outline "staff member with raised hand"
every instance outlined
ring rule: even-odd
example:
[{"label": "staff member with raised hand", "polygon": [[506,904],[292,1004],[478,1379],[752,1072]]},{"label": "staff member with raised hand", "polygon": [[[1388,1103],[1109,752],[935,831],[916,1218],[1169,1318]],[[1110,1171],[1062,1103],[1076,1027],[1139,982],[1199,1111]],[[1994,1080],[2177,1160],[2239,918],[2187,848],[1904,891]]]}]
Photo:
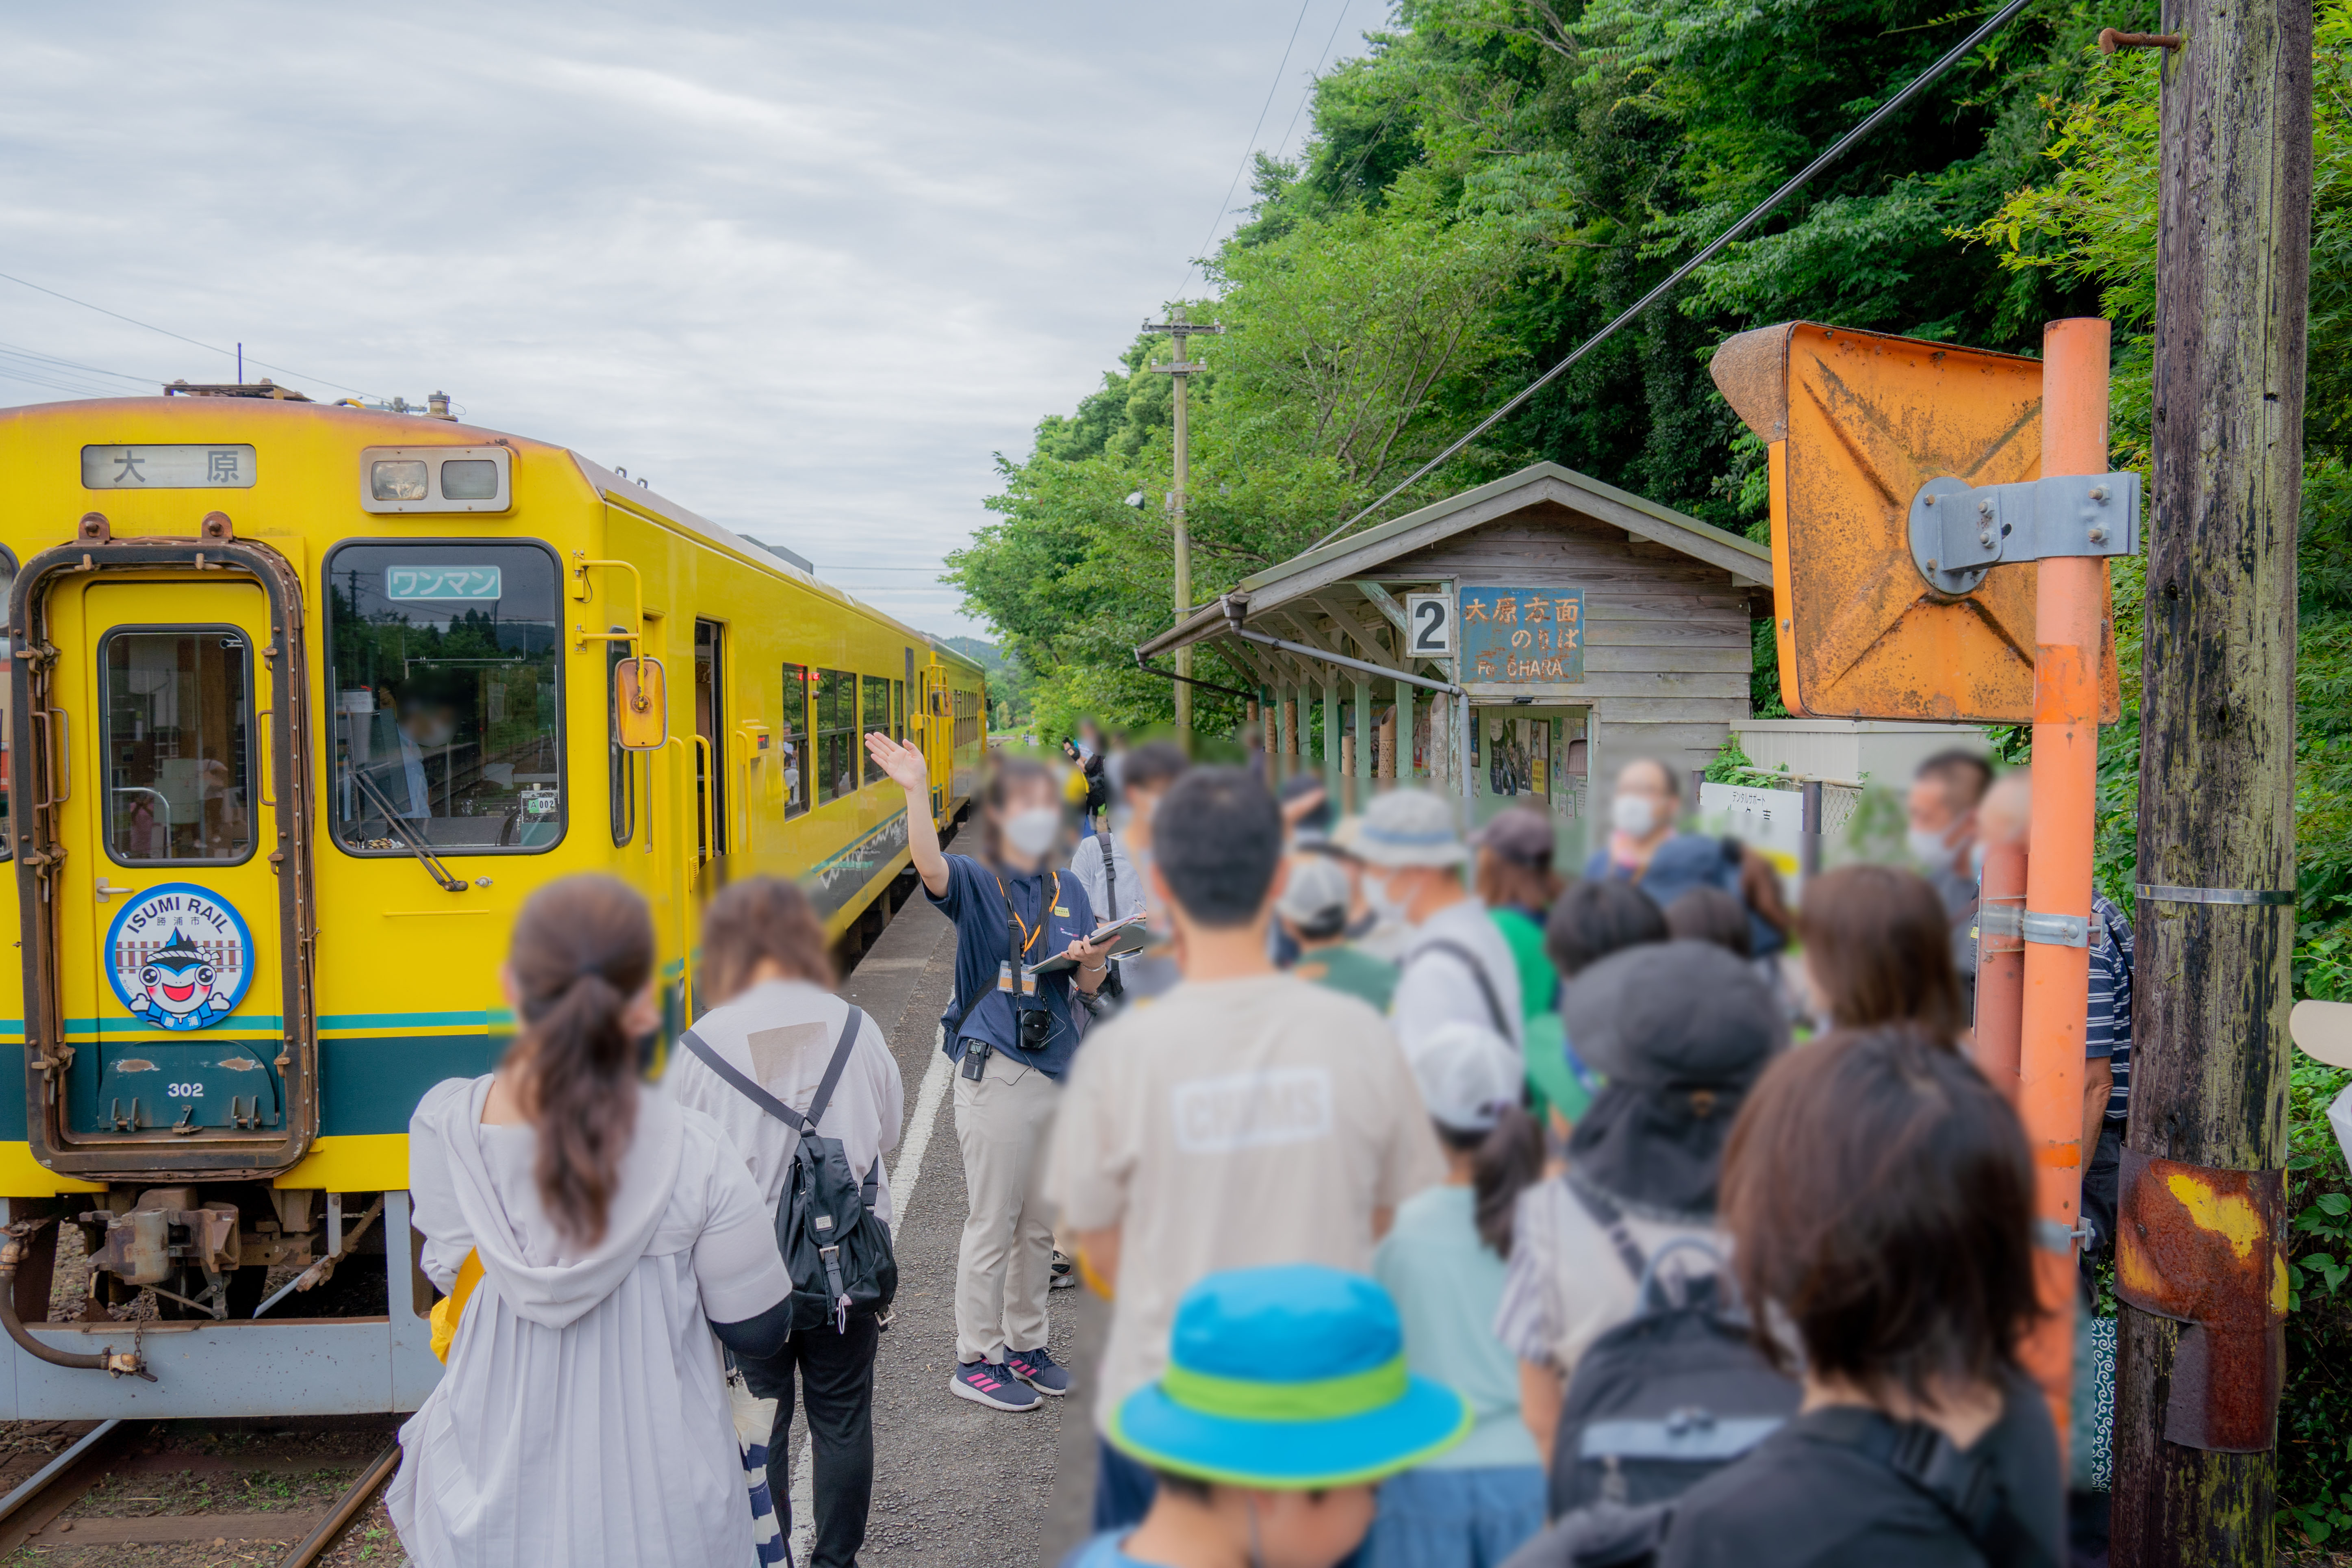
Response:
[{"label": "staff member with raised hand", "polygon": [[[1002,758],[982,792],[982,858],[943,854],[929,810],[928,768],[921,752],[877,731],[865,737],[870,757],[906,791],[910,858],[928,896],[957,926],[956,992],[941,1022],[941,1047],[958,1066],[953,1113],[971,1206],[960,1244],[956,1299],[957,1363],[950,1393],[995,1410],[1026,1411],[1069,1390],[1070,1375],[1048,1353],[1047,1298],[1051,1281],[1052,1216],[1037,1192],[1058,1089],[1077,1047],[1070,988],[1093,994],[1108,971],[1108,947],[1084,942],[1096,924],[1086,889],[1073,875],[1045,869],[1061,831],[1060,793],[1052,772],[1027,758]],[[1066,955],[1076,967],[1032,977],[1034,965]]]}]

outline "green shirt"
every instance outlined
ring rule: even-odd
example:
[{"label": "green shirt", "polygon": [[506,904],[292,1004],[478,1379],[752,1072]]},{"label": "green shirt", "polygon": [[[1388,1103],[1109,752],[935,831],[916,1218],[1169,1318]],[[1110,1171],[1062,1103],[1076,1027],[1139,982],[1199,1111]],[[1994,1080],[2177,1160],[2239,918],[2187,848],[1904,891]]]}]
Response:
[{"label": "green shirt", "polygon": [[1559,980],[1546,949],[1544,931],[1540,923],[1520,909],[1507,907],[1490,910],[1489,914],[1511,951],[1520,978],[1522,1018],[1529,1021],[1556,1008]]},{"label": "green shirt", "polygon": [[1399,976],[1397,966],[1361,952],[1351,944],[1345,943],[1302,953],[1293,971],[1298,977],[1360,998],[1384,1014],[1387,1010]]}]

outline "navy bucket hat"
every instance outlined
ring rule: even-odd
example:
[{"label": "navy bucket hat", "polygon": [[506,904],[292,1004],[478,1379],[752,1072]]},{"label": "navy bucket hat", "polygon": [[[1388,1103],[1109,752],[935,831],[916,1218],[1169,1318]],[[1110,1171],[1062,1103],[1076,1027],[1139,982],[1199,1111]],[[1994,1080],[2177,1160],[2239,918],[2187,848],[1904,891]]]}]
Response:
[{"label": "navy bucket hat", "polygon": [[1207,1481],[1262,1489],[1314,1489],[1370,1483],[1425,1461],[1467,1436],[1473,1415],[1459,1394],[1407,1372],[1400,1319],[1387,1292],[1369,1279],[1313,1264],[1230,1270],[1207,1277],[1187,1292],[1179,1306],[1171,1335],[1171,1364],[1160,1379],[1121,1402],[1107,1436],[1115,1447],[1153,1468]]}]

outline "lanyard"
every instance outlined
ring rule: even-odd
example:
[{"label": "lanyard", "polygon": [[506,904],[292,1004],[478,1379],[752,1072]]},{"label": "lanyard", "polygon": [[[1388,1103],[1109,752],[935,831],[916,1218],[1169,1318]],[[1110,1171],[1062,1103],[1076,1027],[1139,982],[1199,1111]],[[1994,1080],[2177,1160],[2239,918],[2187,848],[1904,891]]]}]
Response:
[{"label": "lanyard", "polygon": [[1025,955],[1045,936],[1048,924],[1048,912],[1059,901],[1059,874],[1057,870],[1052,874],[1051,898],[1045,897],[1045,890],[1041,882],[1041,909],[1038,927],[1033,931],[1013,906],[1008,889],[1001,873],[996,873],[1000,892],[1006,904],[1010,920],[1008,930],[1008,963],[1017,983]]}]

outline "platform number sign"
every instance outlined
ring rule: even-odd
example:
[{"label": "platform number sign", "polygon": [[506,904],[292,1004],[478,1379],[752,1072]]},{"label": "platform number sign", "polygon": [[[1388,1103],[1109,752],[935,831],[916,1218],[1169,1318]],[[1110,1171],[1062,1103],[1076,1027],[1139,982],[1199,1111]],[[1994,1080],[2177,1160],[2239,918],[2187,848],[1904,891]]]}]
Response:
[{"label": "platform number sign", "polygon": [[1444,593],[1413,593],[1404,595],[1410,656],[1416,658],[1451,658],[1454,651],[1454,607],[1451,595]]}]

